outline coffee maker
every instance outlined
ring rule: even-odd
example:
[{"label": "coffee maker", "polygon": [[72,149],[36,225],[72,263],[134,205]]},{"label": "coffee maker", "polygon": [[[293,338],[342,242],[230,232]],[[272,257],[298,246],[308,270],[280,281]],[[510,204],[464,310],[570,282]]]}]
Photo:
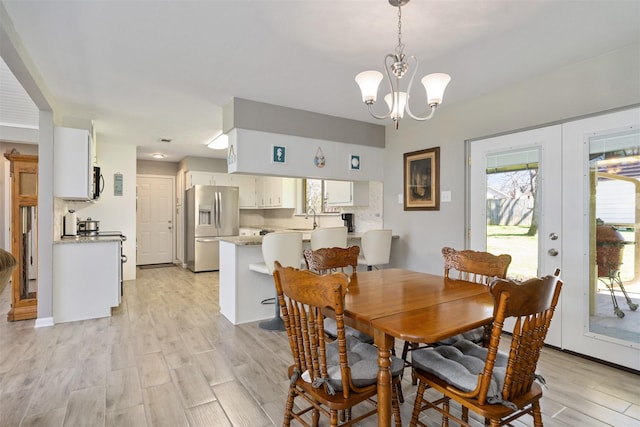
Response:
[{"label": "coffee maker", "polygon": [[347,227],[347,231],[350,232],[354,232],[354,227],[353,214],[351,213],[344,213],[341,215],[343,222],[344,220],[344,226]]}]

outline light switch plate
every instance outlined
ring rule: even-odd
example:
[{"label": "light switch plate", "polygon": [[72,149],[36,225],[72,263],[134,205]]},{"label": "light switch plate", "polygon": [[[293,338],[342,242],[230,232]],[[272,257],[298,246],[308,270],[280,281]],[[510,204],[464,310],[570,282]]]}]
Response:
[{"label": "light switch plate", "polygon": [[441,202],[451,202],[451,191],[442,191],[441,194]]},{"label": "light switch plate", "polygon": [[403,204],[403,195],[402,193],[398,193],[398,204]]}]

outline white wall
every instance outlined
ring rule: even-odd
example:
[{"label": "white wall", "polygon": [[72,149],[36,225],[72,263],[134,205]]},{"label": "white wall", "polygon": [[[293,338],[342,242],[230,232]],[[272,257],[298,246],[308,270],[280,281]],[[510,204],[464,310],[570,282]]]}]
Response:
[{"label": "white wall", "polygon": [[[237,172],[258,175],[328,179],[354,181],[383,181],[382,165],[385,152],[382,148],[286,135],[235,128],[229,132],[229,162],[228,169],[229,173]],[[271,162],[273,146],[284,146],[286,150],[286,162],[282,164]],[[351,170],[349,164],[351,154],[360,156],[360,170]],[[315,166],[314,160],[319,148],[326,160],[324,166],[320,168]],[[230,154],[235,152],[235,158]]]},{"label": "white wall", "polygon": [[[442,270],[441,249],[444,245],[462,248],[465,244],[465,140],[536,126],[640,103],[640,45],[633,45],[518,84],[463,104],[447,106],[445,101],[431,121],[417,122],[410,119],[402,120],[398,132],[391,126],[387,127],[384,163],[384,225],[402,238],[393,248],[392,265],[439,274]],[[403,178],[403,153],[437,146],[441,147],[441,191],[448,190],[452,192],[452,202],[441,204],[439,211],[404,211],[402,204],[398,204],[398,194],[402,193]],[[454,75],[450,87],[456,84]]]},{"label": "white wall", "polygon": [[[136,276],[136,175],[136,147],[129,145],[106,144],[98,142],[97,147],[98,164],[105,181],[104,189],[96,203],[74,202],[66,202],[66,208],[76,209],[78,218],[86,219],[88,217],[100,221],[99,225],[100,231],[121,231],[128,239],[123,245],[123,253],[128,257],[128,261],[124,265],[123,280],[134,280]],[[121,173],[123,177],[123,191],[121,196],[114,196],[114,177],[115,173]],[[62,216],[58,212],[57,223],[62,224]]]}]

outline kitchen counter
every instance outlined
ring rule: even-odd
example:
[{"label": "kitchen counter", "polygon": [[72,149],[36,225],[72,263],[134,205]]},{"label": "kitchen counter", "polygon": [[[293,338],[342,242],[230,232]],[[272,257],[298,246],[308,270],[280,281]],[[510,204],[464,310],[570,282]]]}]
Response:
[{"label": "kitchen counter", "polygon": [[58,240],[54,240],[53,243],[54,245],[59,244],[82,243],[94,243],[114,241],[119,241],[121,240],[119,236],[65,236]]},{"label": "kitchen counter", "polygon": [[[250,245],[261,245],[264,236],[229,236],[225,237],[221,237],[220,240],[226,242],[241,246]],[[347,240],[360,240],[362,236],[362,233],[347,233]],[[311,230],[303,232],[303,242],[310,242],[310,238],[309,234],[313,231]],[[300,231],[298,230],[290,230],[293,231]]]}]

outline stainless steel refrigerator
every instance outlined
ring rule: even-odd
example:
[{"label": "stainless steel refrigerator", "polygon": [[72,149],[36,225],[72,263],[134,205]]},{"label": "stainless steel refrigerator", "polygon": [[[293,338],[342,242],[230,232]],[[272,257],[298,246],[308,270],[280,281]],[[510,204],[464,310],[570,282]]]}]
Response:
[{"label": "stainless steel refrigerator", "polygon": [[225,236],[235,236],[239,234],[239,187],[196,185],[186,190],[186,249],[187,267],[195,272],[219,270],[219,238]]}]

